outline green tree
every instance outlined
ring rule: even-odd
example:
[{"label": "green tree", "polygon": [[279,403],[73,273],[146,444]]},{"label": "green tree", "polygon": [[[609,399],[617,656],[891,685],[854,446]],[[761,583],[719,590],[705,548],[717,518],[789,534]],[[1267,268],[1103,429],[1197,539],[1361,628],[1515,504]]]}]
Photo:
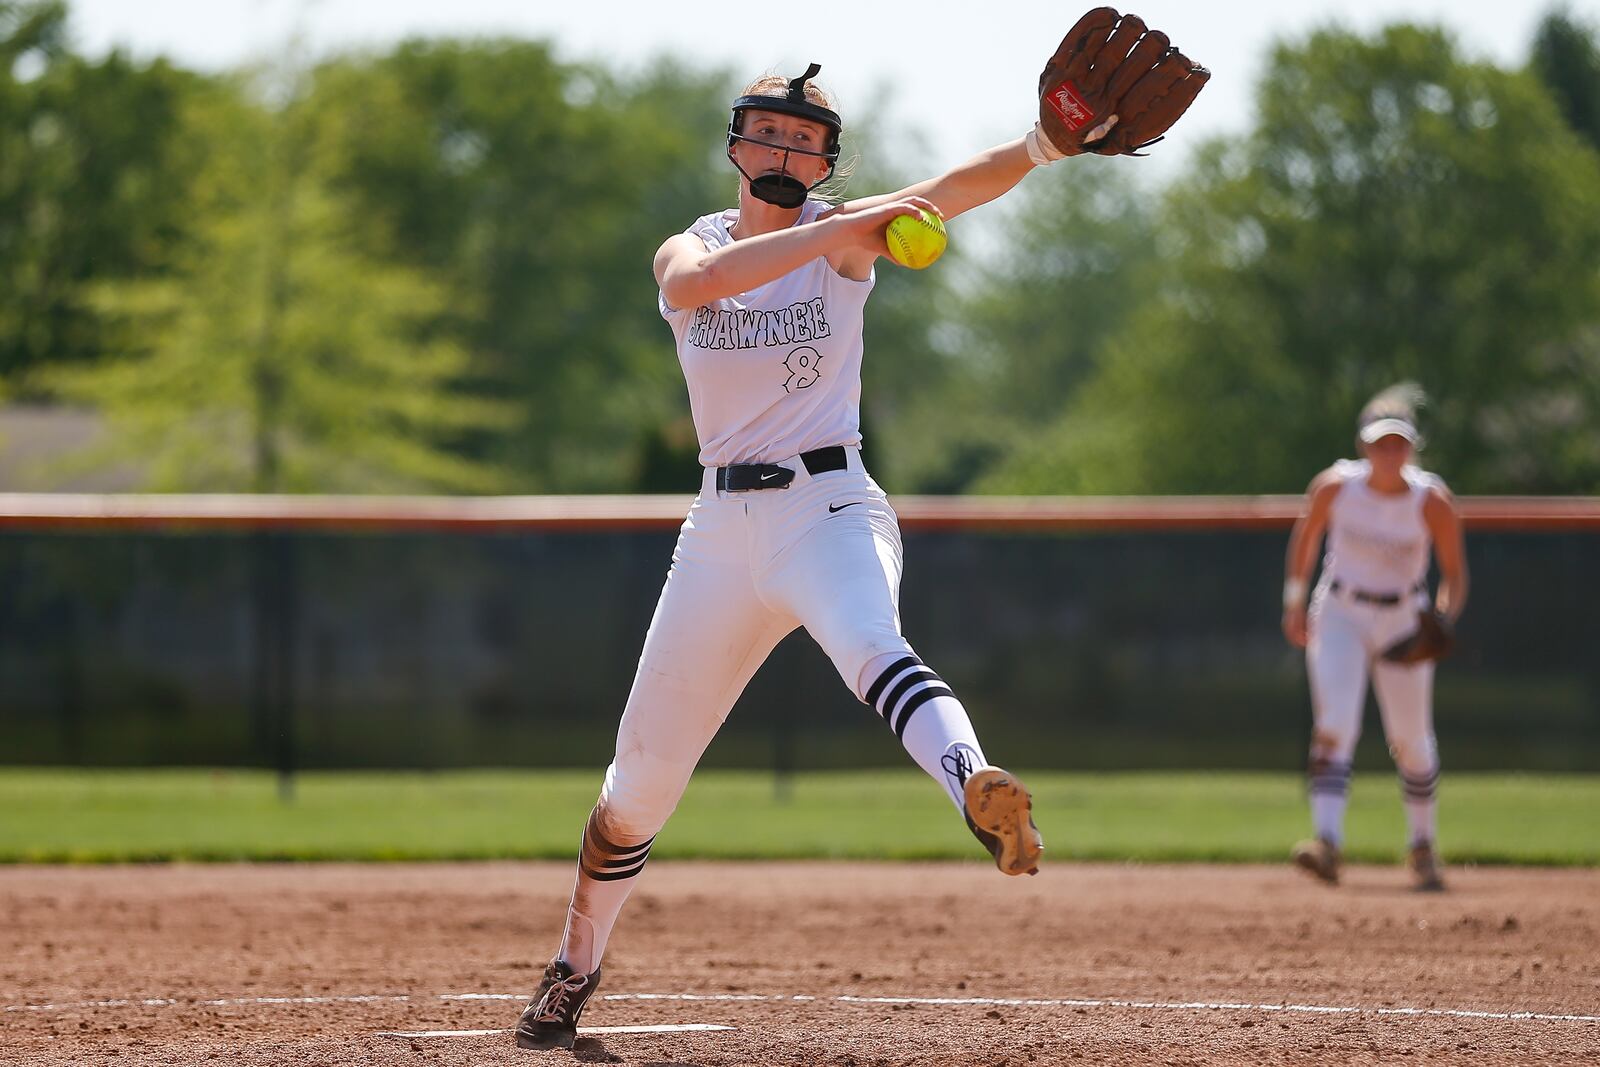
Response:
[{"label": "green tree", "polygon": [[453,454],[449,443],[469,428],[506,422],[504,405],[463,395],[454,385],[470,369],[463,349],[438,333],[448,294],[420,272],[369,255],[370,221],[327,178],[338,148],[314,110],[290,87],[284,105],[261,104],[260,86],[243,79],[197,99],[188,116],[188,134],[208,147],[207,162],[196,182],[191,207],[195,221],[167,274],[97,286],[95,304],[118,327],[119,355],[92,366],[56,366],[37,373],[36,381],[56,394],[95,405],[109,415],[114,431],[108,452],[136,456],[147,468],[152,489],[253,491],[498,490],[505,484],[493,469]]},{"label": "green tree", "polygon": [[1399,378],[1419,379],[1435,396],[1428,461],[1467,491],[1592,490],[1600,481],[1594,335],[1600,298],[1600,160],[1569,128],[1536,78],[1461,60],[1442,31],[1394,25],[1369,40],[1331,29],[1277,49],[1258,93],[1260,125],[1248,139],[1210,144],[1164,202],[1161,230],[1172,251],[1155,295],[1110,342],[1099,370],[1052,429],[982,484],[998,491],[1085,492],[1297,491],[1323,464],[1352,448],[1353,416],[1370,393]]},{"label": "green tree", "polygon": [[1600,150],[1600,47],[1597,47],[1595,30],[1576,21],[1566,12],[1549,14],[1542,20],[1534,40],[1530,67],[1551,92],[1568,123],[1594,147]]},{"label": "green tree", "polygon": [[920,461],[910,472],[912,487],[921,492],[961,493],[994,466],[1030,444],[1059,418],[1063,407],[1099,367],[1107,341],[1142,304],[1157,262],[1156,221],[1148,205],[1153,197],[1133,162],[1088,156],[1032,176],[994,210],[1001,212],[989,246],[955,269],[957,300],[939,300],[925,310],[934,315],[933,332],[947,363],[942,372],[908,395],[909,414],[899,428],[905,449]]},{"label": "green tree", "polygon": [[130,277],[160,268],[183,227],[188,185],[199,158],[180,133],[183,103],[204,81],[160,61],[140,65],[115,52],[93,63],[72,53],[65,36],[66,4],[0,2],[0,384],[16,384],[20,372],[48,361],[80,361],[96,359],[104,350],[103,324],[85,300],[85,287],[93,281]]},{"label": "green tree", "polygon": [[[687,405],[669,334],[657,313],[651,259],[662,238],[716,205],[732,182],[715,167],[727,96],[724,74],[696,74],[663,62],[627,74],[557,61],[545,42],[490,41],[409,41],[383,57],[348,57],[316,71],[310,100],[339,127],[346,155],[336,181],[392,235],[391,255],[442,280],[459,304],[452,334],[476,356],[477,385],[512,399],[519,411],[514,426],[468,439],[473,453],[514,471],[523,491],[616,491],[634,487],[665,433],[679,441]],[[692,469],[678,484],[692,485]]]}]

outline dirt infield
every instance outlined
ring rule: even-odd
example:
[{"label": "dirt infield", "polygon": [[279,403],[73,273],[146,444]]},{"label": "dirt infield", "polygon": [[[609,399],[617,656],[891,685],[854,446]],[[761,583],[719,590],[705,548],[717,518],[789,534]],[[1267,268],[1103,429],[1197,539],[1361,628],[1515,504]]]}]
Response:
[{"label": "dirt infield", "polygon": [[565,865],[184,866],[116,868],[0,868],[0,1063],[314,1065],[613,1063],[643,1067],[1113,1064],[1592,1064],[1600,1061],[1600,872],[1454,869],[1448,894],[1410,894],[1399,869],[1355,868],[1339,890],[1326,890],[1280,868],[1051,865],[1040,878],[1009,880],[980,865],[651,864],[613,941],[601,990],[584,1021],[591,1027],[712,1023],[732,1030],[588,1035],[573,1053],[520,1053],[506,1034],[388,1037],[379,1032],[490,1030],[510,1027],[558,935],[572,871]]}]

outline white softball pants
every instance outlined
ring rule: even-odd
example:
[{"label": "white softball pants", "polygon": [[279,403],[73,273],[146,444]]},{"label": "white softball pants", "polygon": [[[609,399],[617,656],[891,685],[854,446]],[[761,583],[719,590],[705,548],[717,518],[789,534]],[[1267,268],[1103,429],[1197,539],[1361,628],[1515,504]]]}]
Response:
[{"label": "white softball pants", "polygon": [[863,697],[862,669],[885,654],[911,654],[900,630],[898,603],[902,550],[897,518],[883,492],[864,469],[857,449],[848,448],[848,469],[810,475],[798,458],[779,463],[797,472],[789,488],[743,492],[719,492],[711,469],[683,525],[620,725],[615,758],[607,771],[600,802],[614,839],[630,843],[654,836],[673,812],[699,759],[756,670],[782,638],[802,624],[830,658],[851,692]]},{"label": "white softball pants", "polygon": [[1308,616],[1307,664],[1313,704],[1312,758],[1347,767],[1358,742],[1369,677],[1375,691],[1390,752],[1402,774],[1425,778],[1437,770],[1437,758],[1432,719],[1433,662],[1402,666],[1378,658],[1382,650],[1415,630],[1418,603],[1408,598],[1398,605],[1384,606],[1361,602],[1323,587],[1317,591]]},{"label": "white softball pants", "polygon": [[783,636],[803,624],[833,662],[849,689],[881,715],[921,768],[941,783],[959,809],[965,777],[986,764],[966,711],[942,679],[918,660],[899,631],[898,594],[903,560],[897,520],[885,496],[862,467],[858,449],[847,448],[847,468],[811,475],[798,457],[778,463],[795,471],[789,488],[730,493],[716,489],[716,470],[706,471],[701,491],[683,524],[618,732],[616,751],[585,832],[560,958],[586,974],[598,967],[618,915],[648,857],[655,835],[675,809],[699,760],[752,675]]}]

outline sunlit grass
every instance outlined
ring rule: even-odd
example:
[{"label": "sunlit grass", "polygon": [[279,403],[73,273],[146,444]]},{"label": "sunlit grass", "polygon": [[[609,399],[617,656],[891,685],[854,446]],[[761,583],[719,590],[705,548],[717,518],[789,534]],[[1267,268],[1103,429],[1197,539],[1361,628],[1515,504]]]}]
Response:
[{"label": "sunlit grass", "polygon": [[[297,776],[290,801],[281,801],[275,776],[254,770],[0,770],[0,862],[572,858],[601,777],[600,771],[318,772]],[[770,774],[709,771],[699,774],[655,845],[655,858],[984,859],[957,814],[936,786],[914,770],[804,774],[779,784]],[[1025,773],[1052,860],[1278,861],[1307,828],[1302,780],[1291,774],[1120,773],[1116,774]],[[1441,846],[1451,862],[1599,865],[1600,776],[1464,774],[1446,777],[1441,789]],[[1355,860],[1391,861],[1400,856],[1406,831],[1394,777],[1374,774],[1358,778],[1352,795],[1347,852]]]}]

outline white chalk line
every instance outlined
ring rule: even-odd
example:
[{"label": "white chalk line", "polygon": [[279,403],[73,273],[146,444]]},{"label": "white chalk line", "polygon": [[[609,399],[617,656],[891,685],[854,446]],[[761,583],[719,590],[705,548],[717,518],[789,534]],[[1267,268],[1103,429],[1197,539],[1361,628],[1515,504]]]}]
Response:
[{"label": "white chalk line", "polygon": [[[188,998],[118,998],[88,1001],[25,1005],[12,1005],[0,1007],[0,1013],[23,1012],[55,1012],[99,1008],[186,1006],[291,1005],[390,1002],[406,1002],[414,999],[408,995],[356,995],[330,996],[300,996],[217,998],[206,999]],[[459,999],[444,997],[440,999]]]},{"label": "white chalk line", "polygon": [[[597,999],[620,1002],[649,1001],[724,1003],[827,1003],[871,1005],[1059,1007],[1167,1011],[1248,1011],[1320,1014],[1435,1017],[1511,1021],[1600,1023],[1600,1015],[1521,1011],[1501,1012],[1453,1008],[1386,1007],[1281,1003],[1131,1000],[1115,999],[873,996],[839,995],[829,997],[777,994],[597,993]],[[461,993],[430,995],[341,995],[214,998],[120,998],[77,1002],[2,1006],[0,1013],[32,1012],[43,1013],[102,1008],[186,1006],[259,1006],[431,1001],[527,1001],[529,993]]]},{"label": "white chalk line", "polygon": [[[682,1024],[632,1025],[581,1027],[577,1030],[580,1036],[615,1034],[641,1034],[728,1031],[736,1028],[731,1026],[701,1023]],[[514,1028],[496,1029],[411,1031],[377,1031],[374,1036],[405,1039],[459,1037],[494,1036],[514,1033]]]},{"label": "white chalk line", "polygon": [[828,998],[805,996],[736,994],[619,994],[599,995],[608,1000],[731,1001],[805,1001],[828,1000],[834,1003],[939,1006],[1013,1006],[1166,1010],[1259,1011],[1328,1014],[1359,1014],[1467,1018],[1511,1021],[1520,1020],[1600,1023],[1600,1015],[1566,1014],[1531,1012],[1497,1012],[1462,1009],[1312,1005],[1281,1003],[1143,1001],[1111,999],[933,997],[840,995]]}]

